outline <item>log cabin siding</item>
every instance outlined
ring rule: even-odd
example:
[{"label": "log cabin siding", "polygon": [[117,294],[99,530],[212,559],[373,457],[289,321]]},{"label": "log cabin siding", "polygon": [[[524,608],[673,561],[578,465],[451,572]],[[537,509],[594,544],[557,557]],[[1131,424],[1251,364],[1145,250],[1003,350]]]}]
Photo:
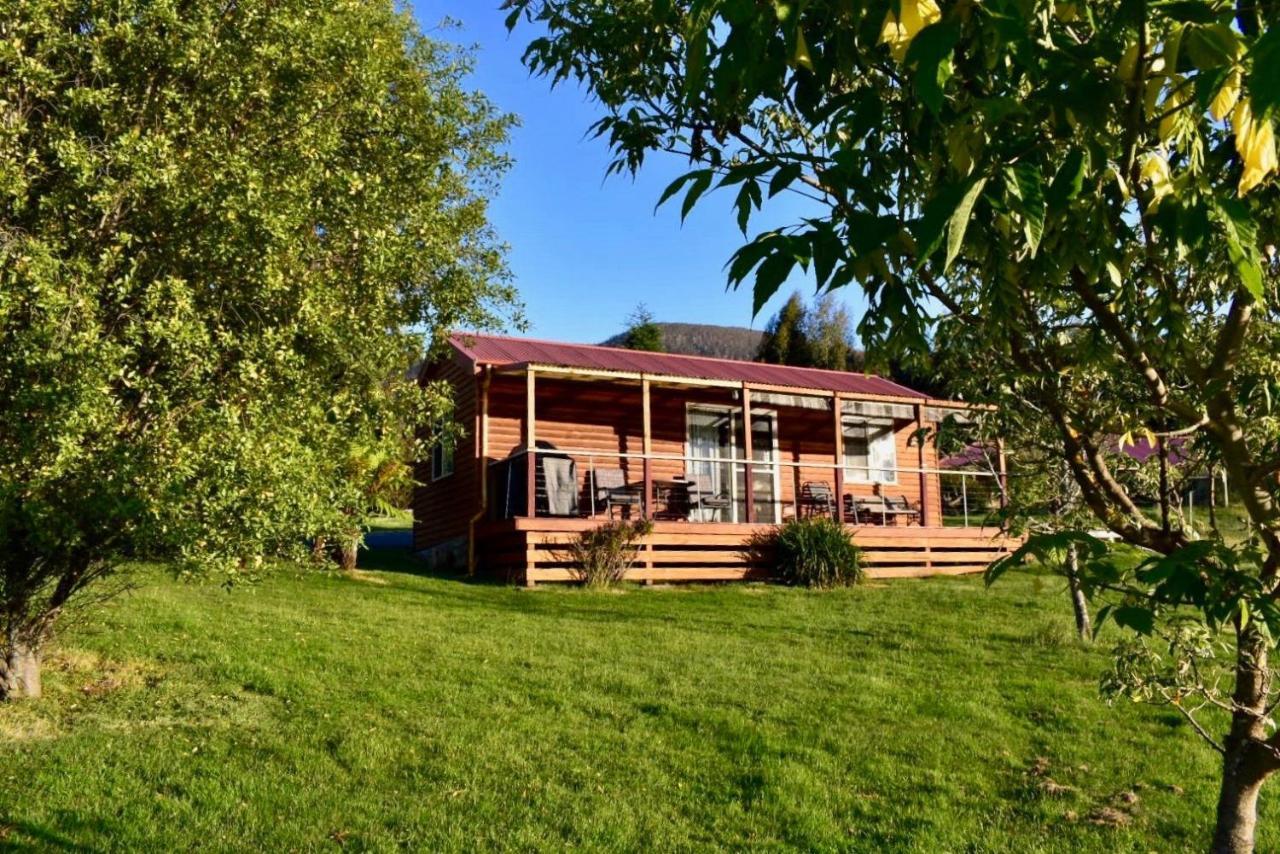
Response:
[{"label": "log cabin siding", "polygon": [[[579,475],[585,482],[590,465],[621,468],[628,481],[639,481],[643,475],[642,393],[639,385],[538,376],[536,380],[535,441],[551,443],[561,450],[586,453],[578,457]],[[777,413],[778,460],[799,466],[779,465],[779,498],[784,518],[790,515],[801,484],[812,481],[834,484],[834,416],[828,411],[756,404],[752,412],[769,411]],[[690,403],[740,408],[741,402],[731,389],[665,386],[655,383],[651,388],[651,433],[653,454],[680,457],[687,456],[687,409]],[[488,460],[499,460],[523,449],[526,432],[526,389],[524,376],[495,376],[490,387]],[[912,470],[920,469],[920,450],[913,438],[918,426],[915,421],[899,420],[894,423],[897,467]],[[913,504],[921,499],[921,479],[916,471],[899,471],[897,483],[883,487],[889,497],[905,496]],[[937,474],[926,474],[926,514],[931,524],[939,524],[941,508]],[[654,459],[651,466],[654,479],[671,479],[687,470],[683,459]],[[878,494],[875,484],[846,481],[844,493],[868,498]],[[923,469],[936,470],[937,454],[931,441],[926,443]],[[618,454],[638,455],[617,459]]]},{"label": "log cabin siding", "polygon": [[454,450],[454,474],[432,481],[430,456],[415,463],[415,487],[413,497],[413,550],[420,551],[452,541],[465,540],[472,515],[480,508],[478,439],[479,431],[478,380],[474,367],[460,356],[430,363],[419,378],[423,384],[438,381],[449,382],[454,396],[454,416],[465,430]]}]

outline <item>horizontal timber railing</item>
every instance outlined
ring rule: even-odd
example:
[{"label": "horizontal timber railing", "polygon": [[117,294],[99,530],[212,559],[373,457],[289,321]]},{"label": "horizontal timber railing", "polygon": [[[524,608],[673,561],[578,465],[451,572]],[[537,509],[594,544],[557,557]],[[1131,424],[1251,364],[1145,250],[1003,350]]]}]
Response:
[{"label": "horizontal timber railing", "polygon": [[1000,474],[979,470],[931,468],[812,460],[783,460],[772,454],[752,459],[737,456],[630,452],[583,448],[520,449],[508,457],[489,462],[490,518],[637,518],[698,523],[775,524],[791,518],[826,515],[850,524],[888,527],[992,527],[1004,502],[1006,483]]}]

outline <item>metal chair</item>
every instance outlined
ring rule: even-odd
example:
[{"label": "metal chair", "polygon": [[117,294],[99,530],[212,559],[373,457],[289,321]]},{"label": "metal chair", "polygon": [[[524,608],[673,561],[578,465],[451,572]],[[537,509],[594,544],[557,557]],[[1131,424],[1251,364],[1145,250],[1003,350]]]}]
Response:
[{"label": "metal chair", "polygon": [[628,487],[624,473],[621,468],[598,468],[588,474],[590,485],[592,506],[595,511],[603,510],[612,518],[613,507],[641,509],[643,499],[641,494]]},{"label": "metal chair", "polygon": [[820,515],[830,516],[834,514],[835,502],[833,490],[829,484],[818,482],[806,482],[801,485],[799,500],[799,514],[803,517],[810,517]]},{"label": "metal chair", "polygon": [[731,499],[723,493],[715,493],[711,487],[707,475],[687,473],[684,476],[688,498],[688,518],[692,519],[696,512],[702,510],[721,511],[731,507]]}]

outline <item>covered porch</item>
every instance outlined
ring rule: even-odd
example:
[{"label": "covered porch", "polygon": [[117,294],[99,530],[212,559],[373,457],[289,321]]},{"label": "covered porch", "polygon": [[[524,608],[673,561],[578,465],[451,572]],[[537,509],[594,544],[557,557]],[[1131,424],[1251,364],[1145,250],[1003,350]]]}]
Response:
[{"label": "covered porch", "polygon": [[572,572],[559,553],[569,538],[608,519],[650,519],[655,525],[632,575],[640,581],[752,578],[767,573],[767,557],[749,553],[748,544],[755,533],[792,518],[825,515],[851,527],[873,574],[928,574],[978,571],[1009,548],[1007,540],[985,522],[999,507],[1004,495],[1003,471],[941,470],[934,440],[936,423],[960,405],[918,397],[905,397],[542,365],[524,364],[487,369],[481,383],[479,442],[484,468],[484,522],[476,528],[476,553],[483,566],[527,583],[571,579]]}]

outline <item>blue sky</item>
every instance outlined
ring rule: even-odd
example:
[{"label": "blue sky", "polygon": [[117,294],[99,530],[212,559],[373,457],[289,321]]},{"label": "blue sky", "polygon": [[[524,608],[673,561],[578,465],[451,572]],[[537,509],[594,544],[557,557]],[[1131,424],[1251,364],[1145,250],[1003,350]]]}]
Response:
[{"label": "blue sky", "polygon": [[[436,35],[478,48],[474,84],[501,108],[520,117],[509,151],[516,161],[491,209],[492,222],[510,249],[509,262],[526,309],[530,336],[595,343],[621,330],[637,303],[644,302],[657,320],[762,327],[787,293],[796,288],[809,297],[814,285],[797,274],[754,321],[749,290],[726,293],[724,264],[744,240],[731,215],[729,192],[705,197],[681,226],[678,200],[654,212],[654,205],[667,184],[686,169],[683,159],[654,154],[638,177],[604,175],[610,156],[604,141],[586,138],[586,129],[602,113],[575,84],[564,84],[552,91],[546,79],[530,77],[519,61],[525,44],[537,33],[525,27],[508,36],[497,0],[416,0],[414,8],[421,27],[431,32],[446,15],[462,26]],[[754,228],[789,222],[799,211],[799,204],[782,195],[772,201]]]}]

